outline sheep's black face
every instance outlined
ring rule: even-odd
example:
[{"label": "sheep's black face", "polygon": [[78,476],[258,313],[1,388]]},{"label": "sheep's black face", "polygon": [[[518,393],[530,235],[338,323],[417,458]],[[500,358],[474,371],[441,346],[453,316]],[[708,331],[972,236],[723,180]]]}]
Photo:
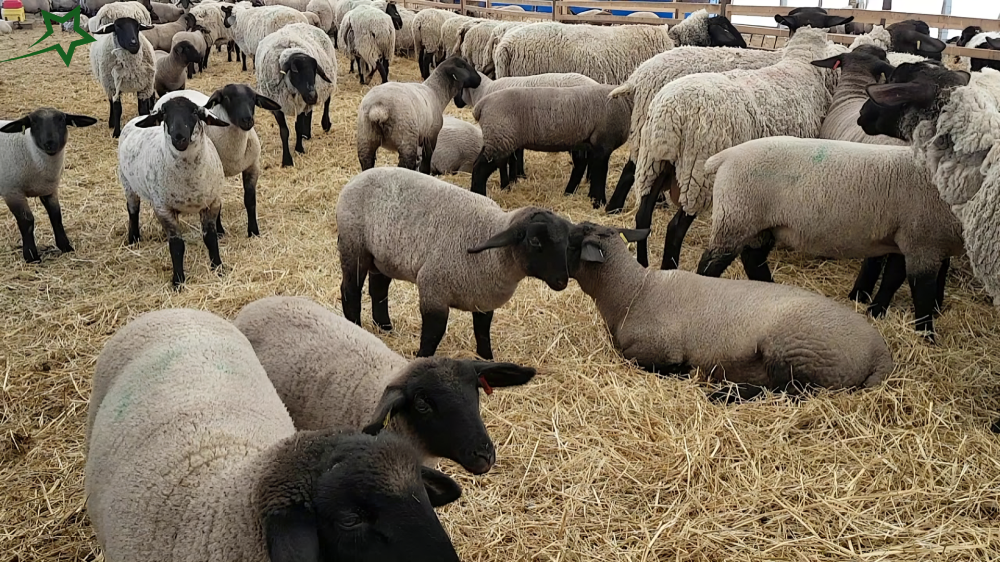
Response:
[{"label": "sheep's black face", "polygon": [[883,76],[888,77],[894,72],[895,68],[887,62],[887,55],[885,50],[876,46],[864,45],[851,52],[841,54],[825,59],[813,61],[810,63],[818,67],[834,69],[841,68],[845,70],[866,72],[876,81],[880,80]]},{"label": "sheep's black face", "polygon": [[710,46],[715,47],[724,47],[747,48],[747,45],[742,35],[725,16],[717,16],[708,19],[708,32],[710,40]]},{"label": "sheep's black face", "polygon": [[891,51],[914,54],[941,61],[941,52],[947,47],[946,43],[930,36],[930,29],[925,22],[918,20],[908,20],[890,25],[887,29],[891,37]]},{"label": "sheep's black face", "polygon": [[863,105],[857,122],[868,135],[882,134],[910,142],[912,133],[920,121],[937,119],[941,108],[939,97],[948,93],[955,87],[966,85],[970,79],[967,73],[950,71],[936,63],[903,63],[892,74],[887,84],[873,85],[868,87],[869,100]]},{"label": "sheep's black face", "polygon": [[844,17],[828,15],[824,9],[804,7],[792,10],[787,16],[775,15],[774,19],[778,24],[783,25],[789,28],[789,36],[793,36],[799,28],[808,26],[817,29],[826,29],[851,22],[855,17]]},{"label": "sheep's black face", "polygon": [[397,7],[395,3],[391,3],[386,6],[385,12],[391,17],[395,29],[398,30],[402,29],[403,23],[402,18],[398,11]]},{"label": "sheep's black face", "polygon": [[255,108],[259,107],[271,111],[280,110],[280,105],[268,98],[258,94],[249,86],[245,84],[229,84],[214,92],[205,106],[206,110],[218,105],[222,107],[229,122],[237,126],[244,131],[249,131],[254,127]]},{"label": "sheep's black face", "polygon": [[341,437],[321,455],[320,466],[313,467],[316,480],[308,506],[299,504],[265,513],[262,522],[270,560],[311,560],[327,562],[382,562],[425,561],[458,562],[459,557],[433,509],[459,499],[461,492],[459,485],[439,471],[421,466],[417,452],[399,437],[387,434],[376,437],[355,434]]},{"label": "sheep's black face", "polygon": [[[971,71],[976,72],[982,71],[985,68],[992,68],[1000,70],[1000,61],[995,61],[977,58],[972,58],[970,67]],[[976,47],[983,49],[1000,51],[1000,39],[989,37],[987,37],[984,42]]]},{"label": "sheep's black face", "polygon": [[317,76],[330,82],[315,59],[305,54],[295,54],[290,56],[281,69],[291,85],[302,97],[304,102],[308,105],[315,105],[318,100],[316,85]]},{"label": "sheep's black face", "polygon": [[85,127],[96,123],[96,119],[87,116],[67,114],[52,108],[41,108],[20,119],[6,124],[0,128],[1,133],[22,133],[26,130],[30,130],[33,143],[47,155],[54,156],[60,153],[64,148],[67,142],[68,136],[67,126]]},{"label": "sheep's black face", "polygon": [[132,18],[118,18],[112,23],[104,26],[95,33],[102,34],[113,33],[116,45],[132,54],[138,53],[140,46],[140,38],[139,31],[153,28],[142,24]]},{"label": "sheep's black face", "polygon": [[460,56],[453,56],[446,61],[439,67],[441,71],[449,74],[454,81],[460,84],[462,88],[477,88],[481,83],[481,77],[472,64],[464,58]]},{"label": "sheep's black face", "polygon": [[548,210],[536,210],[529,216],[467,251],[473,254],[496,248],[512,247],[514,257],[530,276],[543,280],[554,290],[560,291],[566,288],[569,275],[567,271],[567,239],[572,224]]},{"label": "sheep's black face", "polygon": [[980,33],[982,33],[982,29],[978,26],[967,26],[958,37],[956,42],[957,46],[963,47],[967,45],[971,39]]},{"label": "sheep's black face", "polygon": [[189,42],[185,41],[182,41],[173,46],[173,52],[179,55],[184,62],[189,63],[196,63],[202,60],[202,58],[198,50]]},{"label": "sheep's black face", "polygon": [[621,243],[615,238],[624,238],[624,242],[636,242],[647,238],[649,234],[649,229],[632,230],[628,229],[615,229],[588,222],[584,222],[573,226],[571,231],[568,249],[568,260],[571,273],[575,278],[585,263],[603,263],[606,257],[605,253],[611,244]]}]

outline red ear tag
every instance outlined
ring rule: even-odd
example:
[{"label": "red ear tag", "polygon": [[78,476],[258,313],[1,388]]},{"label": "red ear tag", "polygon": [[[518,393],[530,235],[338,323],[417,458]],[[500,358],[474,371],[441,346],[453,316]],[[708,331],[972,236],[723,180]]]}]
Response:
[{"label": "red ear tag", "polygon": [[835,70],[840,67],[841,62],[840,60],[836,60],[834,65],[833,68]]},{"label": "red ear tag", "polygon": [[493,390],[482,375],[478,379],[481,386],[484,390],[487,395],[491,395],[493,392]]}]

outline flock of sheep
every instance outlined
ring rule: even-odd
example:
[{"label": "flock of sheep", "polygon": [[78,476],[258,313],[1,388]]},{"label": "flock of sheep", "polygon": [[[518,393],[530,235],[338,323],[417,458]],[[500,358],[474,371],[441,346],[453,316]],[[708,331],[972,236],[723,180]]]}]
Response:
[{"label": "flock of sheep", "polygon": [[[479,414],[478,391],[528,383],[535,369],[492,361],[491,320],[527,276],[561,292],[572,277],[594,301],[622,355],[651,373],[686,373],[697,367],[710,378],[735,383],[712,399],[749,399],[765,390],[793,392],[876,386],[895,366],[885,341],[861,314],[815,292],[773,283],[767,257],[777,244],[820,257],[865,259],[850,297],[880,316],[904,281],[911,285],[916,329],[933,342],[933,317],[942,311],[949,258],[968,253],[975,274],[994,298],[1000,298],[996,209],[1000,194],[1000,73],[974,58],[963,71],[941,64],[943,45],[917,20],[864,30],[849,48],[828,41],[827,30],[851,22],[818,9],[798,9],[775,19],[791,31],[787,45],[774,52],[750,50],[732,23],[701,10],[676,26],[598,26],[482,20],[431,8],[414,13],[379,0],[283,0],[280,6],[207,2],[159,8],[147,2],[111,2],[92,11],[92,73],[107,95],[128,213],[128,244],[139,242],[139,205],[145,200],[168,235],[175,287],[185,283],[181,214],[198,213],[212,268],[220,267],[221,193],[227,177],[242,176],[248,236],[258,235],[255,189],[261,170],[261,142],[253,127],[256,107],[273,113],[280,128],[283,166],[293,166],[287,117],[295,117],[295,151],[312,135],[312,110],[323,104],[322,129],[330,130],[329,102],[337,92],[337,48],[351,60],[361,82],[381,76],[358,107],[357,151],[362,171],[343,187],[336,208],[343,317],[305,298],[271,297],[251,303],[231,322],[207,312],[175,308],[143,314],[113,336],[98,358],[87,422],[87,509],[108,560],[268,559],[273,560],[459,560],[433,509],[460,498],[459,484],[427,464],[447,457],[475,475],[491,470],[497,454]],[[26,262],[39,261],[27,197],[39,197],[52,222],[58,249],[73,251],[62,225],[57,192],[69,127],[93,126],[97,119],[43,107],[18,120],[0,122],[0,192],[18,222]],[[524,150],[571,153],[568,195],[587,179],[593,204],[620,212],[633,185],[639,204],[635,230],[572,222],[545,208],[503,209],[487,196],[488,178],[499,169],[502,189],[524,175]],[[393,279],[417,284],[422,322],[418,359],[409,362],[360,327],[366,279],[376,327],[392,331],[387,294]],[[209,94],[184,89],[187,77],[208,65],[210,47],[225,45],[256,72],[257,88],[233,83]],[[478,361],[435,357],[452,308],[472,313]],[[712,236],[694,273],[679,269],[680,247],[694,216],[712,208]],[[661,269],[649,271],[646,242],[654,208],[662,195],[679,207],[668,230]],[[393,55],[414,52],[423,83],[389,82]],[[630,156],[609,203],[605,193],[610,154],[628,142]],[[959,39],[964,44],[994,46],[1000,35],[969,29]],[[478,126],[442,114],[451,103],[473,107]],[[121,126],[123,93],[137,96],[139,115]],[[471,189],[454,186],[431,174],[471,172]],[[738,256],[751,281],[719,278]],[[379,148],[398,152],[398,167],[374,168]]]}]

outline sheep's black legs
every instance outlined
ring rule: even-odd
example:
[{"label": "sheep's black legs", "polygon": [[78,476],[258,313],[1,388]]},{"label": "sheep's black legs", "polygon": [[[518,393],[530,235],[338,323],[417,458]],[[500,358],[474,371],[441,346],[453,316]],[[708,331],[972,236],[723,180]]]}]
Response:
[{"label": "sheep's black legs", "polygon": [[[640,205],[636,217],[636,229],[647,229],[651,227],[651,221],[656,202],[657,196],[664,186],[667,178],[667,174],[661,174],[654,182],[650,192],[641,198]],[[644,267],[648,267],[648,237],[637,242],[637,261]]]},{"label": "sheep's black legs", "polygon": [[709,277],[720,277],[729,267],[739,254],[737,251],[727,251],[720,249],[710,249],[704,251],[700,259],[697,269],[697,274]]},{"label": "sheep's black legs", "polygon": [[510,160],[513,156],[509,156],[506,158],[497,160],[500,174],[500,188],[503,190],[510,190],[511,178],[510,169],[511,167]]},{"label": "sheep's black legs", "polygon": [[586,163],[586,156],[578,151],[570,151],[572,166],[571,174],[565,190],[565,195],[571,195],[575,192],[582,180],[585,171]]},{"label": "sheep's black legs", "polygon": [[109,98],[109,110],[108,125],[109,129],[114,129],[114,116],[115,112],[114,107],[114,101]]},{"label": "sheep's black legs", "polygon": [[485,196],[487,194],[486,187],[487,182],[492,173],[497,170],[499,166],[496,161],[489,161],[486,157],[484,152],[481,152],[474,164],[472,174],[471,191]]},{"label": "sheep's black legs", "polygon": [[360,326],[361,322],[362,300],[362,288],[372,266],[373,259],[371,255],[366,255],[358,258],[355,264],[350,258],[346,258],[342,265],[341,300],[343,313],[346,319]]},{"label": "sheep's black legs", "polygon": [[524,166],[525,162],[525,158],[524,149],[520,147],[515,153],[517,158],[516,163],[516,173],[512,175],[512,181],[516,182],[518,178],[527,178]]},{"label": "sheep's black legs", "polygon": [[193,78],[194,75],[196,71],[195,67],[195,63],[189,63],[187,66],[187,78],[189,79]]},{"label": "sheep's black legs", "polygon": [[223,237],[226,233],[221,220],[221,205],[219,212],[216,218],[216,232],[219,237]]},{"label": "sheep's black legs", "polygon": [[775,245],[775,240],[770,231],[763,232],[759,241],[760,245],[756,247],[745,247],[740,254],[740,258],[743,264],[745,273],[750,280],[766,282],[773,282],[773,278],[768,263],[768,258]]},{"label": "sheep's black legs", "polygon": [[121,127],[122,105],[120,99],[112,102],[112,112],[113,134],[112,133],[113,138],[119,138],[121,131]]},{"label": "sheep's black legs", "polygon": [[22,240],[22,255],[24,260],[28,263],[40,262],[40,257],[35,243],[34,234],[34,218],[26,199],[22,197],[17,199],[10,197],[5,200],[8,207],[11,212],[15,217]]},{"label": "sheep's black legs", "polygon": [[227,44],[227,62],[232,62],[232,58],[234,49],[234,41],[228,41]]},{"label": "sheep's black legs", "polygon": [[278,110],[273,112],[279,129],[279,133],[282,143],[282,167],[286,167],[293,166],[293,162],[289,147],[289,131],[283,111]]},{"label": "sheep's black legs", "polygon": [[149,115],[150,111],[151,104],[149,99],[139,98],[137,104],[137,111],[138,115]]},{"label": "sheep's black legs", "polygon": [[690,215],[679,209],[671,221],[668,225],[665,241],[664,251],[661,265],[661,269],[675,269],[679,267],[680,254],[682,245],[687,232],[697,215],[692,214]]},{"label": "sheep's black legs", "polygon": [[425,80],[430,76],[430,55],[425,52],[422,46],[417,49],[417,58],[420,70],[421,78]]},{"label": "sheep's black legs", "polygon": [[517,150],[507,159],[507,171],[508,181],[515,184],[518,180],[517,172],[518,164]]},{"label": "sheep's black legs", "polygon": [[185,249],[185,244],[181,236],[179,234],[168,237],[168,242],[172,265],[172,284],[175,288],[179,288],[186,280],[183,266]]},{"label": "sheep's black legs", "polygon": [[927,341],[934,344],[935,338],[933,323],[937,292],[937,271],[914,275],[907,275],[914,303],[915,325],[916,331],[922,334]]},{"label": "sheep's black legs", "polygon": [[895,294],[906,279],[906,273],[905,258],[900,254],[889,254],[886,259],[883,276],[877,292],[872,300],[872,304],[868,307],[867,311],[872,317],[877,318],[884,316]]},{"label": "sheep's black legs", "polygon": [[864,304],[870,303],[875,287],[886,261],[887,256],[883,255],[878,257],[868,258],[863,261],[862,265],[853,287],[848,296],[852,300],[859,303]]},{"label": "sheep's black legs", "polygon": [[49,217],[53,229],[56,245],[62,252],[73,252],[74,250],[67,236],[63,225],[60,205],[57,195],[54,194],[40,197],[41,202]]},{"label": "sheep's black legs", "polygon": [[[256,204],[256,188],[259,172],[255,167],[242,172],[242,177],[244,193],[244,203],[247,214],[247,221],[248,237],[258,236],[260,234],[257,221]],[[221,228],[221,211],[218,226],[218,230],[221,235],[224,231]]]},{"label": "sheep's black legs", "polygon": [[606,154],[600,153],[595,148],[591,148],[587,155],[585,162],[585,166],[589,167],[590,190],[589,195],[594,209],[598,209],[606,203],[606,184],[610,157],[610,153]]},{"label": "sheep's black legs", "polygon": [[219,272],[222,265],[218,242],[218,234],[216,228],[216,221],[221,213],[221,205],[202,210],[200,214],[201,218],[203,234],[203,240],[209,254],[211,267],[213,271]]},{"label": "sheep's black legs", "polygon": [[623,208],[629,192],[635,180],[635,163],[630,159],[623,168],[614,192],[606,207],[606,212],[610,214],[621,212]]},{"label": "sheep's black legs", "polygon": [[299,153],[305,153],[304,147],[302,142],[304,138],[308,138],[308,118],[307,114],[303,113],[296,116],[295,130],[296,136],[295,151]]},{"label": "sheep's black legs", "polygon": [[673,376],[678,377],[688,375],[693,368],[686,362],[674,363],[661,363],[645,361],[637,361],[637,366],[644,371],[655,374],[661,377]]},{"label": "sheep's black legs", "polygon": [[199,71],[200,72],[209,67],[209,59],[211,51],[212,50],[208,49],[205,54],[201,68]]},{"label": "sheep's black legs", "polygon": [[246,53],[242,53],[242,71],[246,72],[248,70],[247,65],[247,57]]},{"label": "sheep's black legs", "polygon": [[389,288],[392,280],[391,278],[383,274],[376,268],[372,267],[369,271],[368,281],[369,287],[369,293],[372,304],[372,317],[375,324],[383,331],[390,332],[393,328],[389,314],[388,299]]},{"label": "sheep's black legs", "polygon": [[945,258],[941,263],[937,278],[937,290],[935,302],[935,309],[939,314],[943,309],[943,302],[948,271],[950,266],[950,258]]},{"label": "sheep's black legs", "polygon": [[482,358],[488,360],[493,360],[490,331],[492,321],[494,313],[492,310],[488,312],[472,312],[474,335],[476,340],[477,354]]},{"label": "sheep's black legs", "polygon": [[377,66],[379,70],[382,81],[382,83],[387,83],[389,74],[389,59],[381,58]]},{"label": "sheep's black legs", "polygon": [[763,387],[742,383],[736,383],[727,385],[721,389],[712,393],[708,396],[709,402],[718,403],[732,404],[738,402],[749,401],[761,395],[764,391]]},{"label": "sheep's black legs", "polygon": [[324,132],[329,132],[332,126],[332,123],[330,117],[330,105],[332,97],[333,96],[329,96],[324,103],[324,109],[322,118],[321,123],[322,128]]},{"label": "sheep's black legs", "polygon": [[431,170],[431,162],[434,151],[436,147],[437,138],[423,140],[421,144],[421,159],[419,167],[419,172],[430,176]]},{"label": "sheep's black legs", "polygon": [[443,311],[432,310],[432,311],[421,310],[422,322],[420,348],[415,356],[419,357],[430,357],[434,355],[436,350],[444,336],[447,326],[449,311],[446,307]]},{"label": "sheep's black legs", "polygon": [[127,238],[128,245],[134,244],[140,241],[140,230],[139,221],[140,199],[138,195],[132,194],[126,194],[127,209],[129,217],[129,222]]}]

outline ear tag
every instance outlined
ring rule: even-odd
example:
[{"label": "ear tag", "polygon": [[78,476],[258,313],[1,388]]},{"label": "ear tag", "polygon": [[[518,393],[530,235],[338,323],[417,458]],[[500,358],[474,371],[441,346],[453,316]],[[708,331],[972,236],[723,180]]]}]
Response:
[{"label": "ear tag", "polygon": [[287,74],[286,73],[285,71],[279,70],[279,74],[283,76]]},{"label": "ear tag", "polygon": [[619,234],[622,240],[627,244],[628,244],[628,241],[625,235],[621,232],[619,232]]},{"label": "ear tag", "polygon": [[385,418],[383,422],[383,428],[387,428],[390,422],[391,414],[391,410],[387,413]]},{"label": "ear tag", "polygon": [[921,41],[919,40],[917,40],[916,45],[917,50],[919,50],[920,49]]},{"label": "ear tag", "polygon": [[834,65],[833,68],[834,70],[838,69],[841,64],[841,62],[840,60],[836,60]]},{"label": "ear tag", "polygon": [[493,390],[486,380],[484,376],[480,375],[478,379],[480,385],[484,390],[487,395],[491,395],[493,392]]}]

